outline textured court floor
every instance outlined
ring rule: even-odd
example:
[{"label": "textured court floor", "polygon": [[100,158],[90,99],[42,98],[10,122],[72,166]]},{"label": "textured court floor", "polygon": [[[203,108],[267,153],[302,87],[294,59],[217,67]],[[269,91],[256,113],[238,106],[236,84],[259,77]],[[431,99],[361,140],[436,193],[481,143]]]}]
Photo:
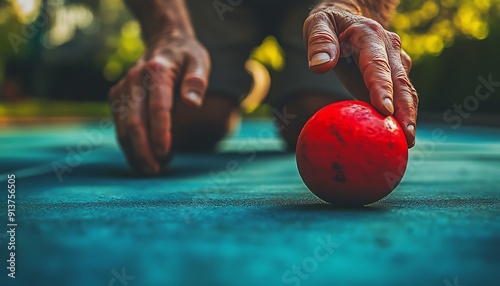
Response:
[{"label": "textured court floor", "polygon": [[[303,184],[297,172],[293,154],[281,152],[282,146],[269,121],[248,121],[243,123],[239,132],[221,144],[217,154],[180,154],[174,160],[170,171],[157,178],[139,178],[129,171],[114,140],[113,130],[102,120],[101,127],[96,123],[71,123],[56,125],[0,127],[0,168],[1,184],[6,185],[6,173],[16,173],[17,267],[15,280],[6,278],[7,239],[0,234],[1,285],[315,285],[500,285],[500,136],[498,130],[464,127],[454,131],[448,126],[420,125],[417,147],[411,151],[411,161],[405,178],[395,192],[381,202],[358,209],[336,209],[314,197]],[[6,229],[6,188],[2,187],[0,206],[2,235]]]}]

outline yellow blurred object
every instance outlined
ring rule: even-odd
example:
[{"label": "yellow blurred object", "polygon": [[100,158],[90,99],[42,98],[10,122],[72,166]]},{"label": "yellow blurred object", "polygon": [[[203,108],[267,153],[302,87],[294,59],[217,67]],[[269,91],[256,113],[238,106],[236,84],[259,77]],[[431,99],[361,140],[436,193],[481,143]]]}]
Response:
[{"label": "yellow blurred object", "polygon": [[41,4],[41,0],[8,0],[11,5],[14,13],[19,22],[24,24],[28,24],[34,21],[38,15],[40,8]]},{"label": "yellow blurred object", "polygon": [[276,38],[271,36],[267,36],[263,41],[262,44],[253,50],[250,57],[252,59],[254,59],[273,69],[274,70],[279,71],[283,69],[285,64],[285,54],[283,50],[279,44]]},{"label": "yellow blurred object", "polygon": [[254,111],[260,105],[267,95],[269,91],[271,82],[270,75],[267,69],[263,64],[258,61],[253,59],[250,59],[246,61],[245,67],[248,73],[252,76],[253,80],[253,84],[251,89],[245,100],[241,103],[242,109],[245,113],[250,113]]},{"label": "yellow blurred object", "polygon": [[113,81],[118,80],[123,71],[123,69],[122,65],[118,62],[114,61],[109,61],[105,66],[103,72],[104,77],[109,81]]},{"label": "yellow blurred object", "polygon": [[0,104],[0,117],[5,117],[7,113],[7,108],[6,108]]},{"label": "yellow blurred object", "polygon": [[122,25],[119,38],[112,38],[107,41],[108,46],[116,46],[116,50],[108,59],[103,70],[103,74],[108,81],[115,81],[121,76],[125,68],[135,63],[144,51],[144,45],[141,39],[141,33],[140,26],[136,20],[130,20]]},{"label": "yellow blurred object", "polygon": [[283,69],[285,65],[285,54],[275,37],[267,36],[260,45],[253,50],[245,65],[246,70],[253,77],[253,85],[248,95],[242,103],[242,108],[245,113],[252,113],[260,105],[267,95],[270,88],[271,80],[269,72],[266,67],[276,71],[279,71]]},{"label": "yellow blurred object", "polygon": [[491,1],[489,0],[473,0],[475,6],[482,11],[486,11],[490,9],[491,5]]},{"label": "yellow blurred object", "polygon": [[77,29],[83,30],[92,25],[94,18],[92,11],[87,6],[76,4],[74,5],[59,5],[54,9],[53,22],[50,29],[49,29],[45,43],[49,47],[56,47],[64,44],[72,40]]},{"label": "yellow blurred object", "polygon": [[10,20],[10,14],[7,9],[4,9],[0,8],[0,24],[3,24],[8,23],[6,22]]}]

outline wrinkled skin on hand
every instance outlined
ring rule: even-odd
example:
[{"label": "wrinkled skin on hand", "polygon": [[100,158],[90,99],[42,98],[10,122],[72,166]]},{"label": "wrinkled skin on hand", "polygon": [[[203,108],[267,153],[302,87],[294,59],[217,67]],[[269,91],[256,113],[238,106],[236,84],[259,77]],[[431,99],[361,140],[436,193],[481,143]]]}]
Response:
[{"label": "wrinkled skin on hand", "polygon": [[410,58],[401,48],[401,41],[398,35],[385,29],[381,24],[372,19],[344,11],[332,5],[318,5],[310,14],[304,24],[304,40],[308,48],[308,57],[311,71],[318,73],[325,73],[334,70],[345,85],[356,98],[369,102],[383,115],[393,115],[403,128],[409,148],[413,147],[415,143],[416,122],[418,102],[418,95],[408,76],[412,63]]},{"label": "wrinkled skin on hand", "polygon": [[193,36],[182,33],[169,33],[169,35],[157,37],[157,41],[148,44],[147,49],[144,54],[130,70],[126,76],[110,90],[108,98],[116,128],[119,142],[131,166],[138,171],[144,174],[157,174],[170,157],[172,141],[171,133],[172,119],[171,114],[174,102],[174,92],[180,92],[180,99],[194,108],[201,106],[208,83],[208,77],[210,70],[210,60],[208,52]]}]

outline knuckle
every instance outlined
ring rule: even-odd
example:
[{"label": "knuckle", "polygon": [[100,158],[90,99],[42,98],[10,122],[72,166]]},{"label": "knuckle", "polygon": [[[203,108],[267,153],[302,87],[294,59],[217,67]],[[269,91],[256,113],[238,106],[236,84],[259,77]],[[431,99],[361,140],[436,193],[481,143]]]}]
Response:
[{"label": "knuckle", "polygon": [[404,72],[400,72],[393,78],[394,84],[400,87],[406,95],[406,102],[407,100],[410,107],[414,107],[418,106],[419,100],[418,94],[408,77]]},{"label": "knuckle", "polygon": [[416,108],[418,107],[420,101],[417,91],[412,87],[411,93],[413,102]]},{"label": "knuckle", "polygon": [[369,68],[378,71],[376,72],[382,75],[389,74],[390,74],[391,70],[391,68],[387,60],[384,55],[378,53],[374,55],[368,60],[366,67],[367,69]]},{"label": "knuckle", "polygon": [[364,26],[374,32],[378,34],[381,34],[386,32],[386,31],[380,23],[374,20],[369,18],[365,18],[364,22]]},{"label": "knuckle", "polygon": [[188,64],[196,66],[198,68],[202,67],[204,70],[207,65],[207,61],[209,58],[208,54],[204,51],[202,50],[198,50],[200,51],[190,51],[185,54],[186,59],[189,64]]},{"label": "knuckle", "polygon": [[168,68],[169,65],[167,60],[162,57],[156,57],[146,62],[145,66],[148,71],[151,71],[159,73],[165,73]]},{"label": "knuckle", "polygon": [[303,26],[309,28],[315,24],[319,21],[322,21],[326,19],[328,17],[321,11],[318,11],[311,13],[306,19]]},{"label": "knuckle", "polygon": [[391,81],[381,79],[376,81],[375,80],[374,84],[383,90],[388,91],[392,91],[393,89],[393,85]]},{"label": "knuckle", "polygon": [[335,42],[335,38],[334,37],[331,33],[324,29],[313,32],[310,36],[309,35],[308,44],[309,45],[329,44],[331,43]]},{"label": "knuckle", "polygon": [[402,45],[400,36],[396,33],[392,32],[386,32],[388,33],[388,37],[392,47],[398,50],[400,50]]},{"label": "knuckle", "polygon": [[131,97],[132,101],[140,101],[146,97],[147,93],[146,88],[139,84],[137,84],[132,86],[130,91],[131,93]]},{"label": "knuckle", "polygon": [[409,73],[412,68],[413,64],[413,62],[410,56],[404,52],[402,52],[402,56],[401,57],[405,68],[407,73]]},{"label": "knuckle", "polygon": [[211,58],[209,52],[204,48],[203,47],[200,51],[200,58],[202,58],[206,67],[209,68],[210,68],[211,64]]},{"label": "knuckle", "polygon": [[313,26],[315,29],[319,25],[325,25],[321,23],[327,23],[328,21],[328,17],[325,13],[321,11],[317,11],[310,14],[304,22],[303,30],[304,32],[304,41],[307,43],[311,33],[313,33]]},{"label": "knuckle", "polygon": [[126,81],[130,82],[134,82],[139,75],[140,73],[140,68],[138,66],[134,66],[136,67],[131,68],[127,74],[125,78]]},{"label": "knuckle", "polygon": [[411,93],[411,85],[410,81],[408,77],[404,71],[399,71],[394,77],[393,81],[394,79],[395,84],[397,84],[404,87],[408,90],[409,93]]},{"label": "knuckle", "polygon": [[194,89],[200,91],[205,91],[207,88],[208,84],[207,80],[203,77],[201,77],[198,75],[190,74],[192,75],[186,76],[183,80],[183,90],[186,89]]},{"label": "knuckle", "polygon": [[154,100],[152,99],[150,103],[149,109],[149,113],[153,116],[160,114],[166,111],[167,109],[166,105],[161,102],[163,101],[158,100]]},{"label": "knuckle", "polygon": [[404,57],[404,59],[409,66],[411,67],[413,63],[413,61],[410,56],[405,54]]}]

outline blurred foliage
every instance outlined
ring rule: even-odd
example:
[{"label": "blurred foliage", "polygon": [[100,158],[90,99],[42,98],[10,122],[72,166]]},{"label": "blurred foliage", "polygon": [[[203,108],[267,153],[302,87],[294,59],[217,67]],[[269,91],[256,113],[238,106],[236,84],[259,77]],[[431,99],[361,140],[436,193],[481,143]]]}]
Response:
[{"label": "blurred foliage", "polygon": [[[111,85],[124,75],[145,49],[140,37],[140,28],[125,8],[122,0],[9,0],[0,2],[0,34],[7,37],[0,37],[0,85],[13,68],[21,77],[22,84],[33,85],[32,92],[38,97],[51,97],[55,91],[47,86],[62,84],[56,75],[65,74],[68,67],[97,74]],[[414,59],[412,78],[421,95],[421,110],[440,111],[474,92],[478,76],[493,73],[495,79],[500,79],[500,57],[497,52],[500,41],[500,0],[402,0],[398,13],[393,17],[392,27],[402,38],[403,47]],[[284,66],[283,52],[274,38],[270,37],[252,52],[251,58],[258,60],[269,68],[279,70]],[[491,99],[490,104],[481,106],[487,111],[496,111],[500,106],[500,100],[496,97]],[[106,85],[94,89],[98,94],[93,98],[105,98]],[[72,91],[63,90],[63,97],[79,98]],[[33,70],[31,77],[25,74],[29,69]],[[5,114],[5,108],[0,108],[0,115]],[[18,71],[17,66],[26,66]],[[60,72],[51,72],[54,67]]]},{"label": "blurred foliage", "polygon": [[0,104],[0,117],[76,117],[89,117],[110,116],[109,106],[101,102],[83,102],[65,101],[43,100],[37,100],[31,100],[25,101],[21,104],[13,103],[6,103]]},{"label": "blurred foliage", "polygon": [[472,40],[483,40],[488,37],[492,20],[500,15],[500,0],[443,0],[439,1],[425,0],[414,0],[412,1],[403,1],[399,7],[400,11],[392,19],[392,27],[401,37],[404,49],[411,55],[414,60],[418,62],[423,56],[428,55],[438,56],[445,48],[453,45],[456,38],[464,36]]}]

